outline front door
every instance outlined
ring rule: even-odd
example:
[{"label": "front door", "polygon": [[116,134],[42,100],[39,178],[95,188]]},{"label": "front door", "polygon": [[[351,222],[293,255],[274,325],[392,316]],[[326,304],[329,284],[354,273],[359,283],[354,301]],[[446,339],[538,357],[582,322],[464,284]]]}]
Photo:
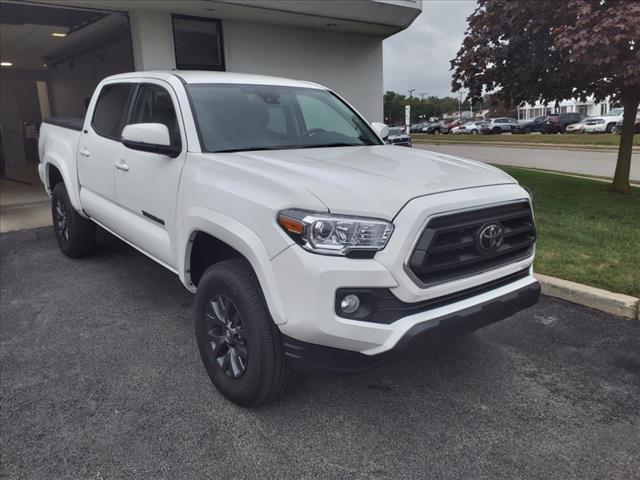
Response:
[{"label": "front door", "polygon": [[175,240],[176,224],[175,212],[180,176],[186,157],[185,137],[176,113],[178,103],[171,86],[161,81],[148,80],[139,85],[133,101],[133,106],[129,123],[160,123],[167,126],[173,143],[182,147],[182,153],[174,159],[165,155],[124,148],[118,161],[123,167],[116,169],[115,178],[117,202],[124,214],[130,221],[122,225],[127,231],[121,232],[123,236],[140,248],[172,268],[176,265],[172,246]]}]

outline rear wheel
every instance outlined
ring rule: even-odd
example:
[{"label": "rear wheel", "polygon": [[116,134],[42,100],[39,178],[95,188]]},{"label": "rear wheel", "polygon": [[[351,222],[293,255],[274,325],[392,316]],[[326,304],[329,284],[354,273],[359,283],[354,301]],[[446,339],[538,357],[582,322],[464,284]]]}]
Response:
[{"label": "rear wheel", "polygon": [[201,357],[211,381],[220,393],[235,403],[245,407],[257,407],[278,397],[289,386],[291,375],[282,348],[280,334],[270,316],[253,270],[244,259],[232,259],[215,264],[205,271],[199,283],[194,306],[194,318],[196,337]]},{"label": "rear wheel", "polygon": [[495,127],[492,129],[492,133],[497,134],[498,134],[502,133],[502,131],[500,127]]},{"label": "rear wheel", "polygon": [[439,135],[441,133],[440,129],[434,129],[433,132],[435,135]]},{"label": "rear wheel", "polygon": [[531,133],[531,128],[529,127],[525,127],[524,129],[524,133],[527,134]]},{"label": "rear wheel", "polygon": [[91,221],[81,216],[72,206],[64,183],[60,182],[53,187],[52,198],[52,216],[54,232],[61,251],[67,256],[73,258],[79,258],[88,255],[95,249],[96,241],[96,225]]},{"label": "rear wheel", "polygon": [[473,129],[471,132],[472,135],[476,135],[478,134],[478,130],[477,129]]}]

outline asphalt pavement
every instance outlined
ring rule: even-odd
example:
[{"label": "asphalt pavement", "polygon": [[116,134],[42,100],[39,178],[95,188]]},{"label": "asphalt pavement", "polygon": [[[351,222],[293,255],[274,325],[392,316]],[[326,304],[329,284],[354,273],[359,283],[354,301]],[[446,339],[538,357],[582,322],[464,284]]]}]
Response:
[{"label": "asphalt pavement", "polygon": [[[526,147],[517,147],[470,145],[420,144],[415,142],[413,147],[500,165],[506,165],[528,167],[580,174],[608,177],[613,177],[617,158],[617,151],[575,150]],[[640,182],[640,154],[632,154],[630,177],[632,181]]]},{"label": "asphalt pavement", "polygon": [[210,383],[198,356],[191,320],[192,297],[173,274],[110,236],[101,236],[99,251],[89,259],[71,260],[61,255],[49,227],[0,235],[0,478],[7,479],[325,479],[638,479],[640,459],[640,322],[626,321],[596,311],[544,297],[537,306],[435,350],[421,352],[364,374],[345,376],[318,375],[301,378],[285,398],[259,410],[244,410],[224,400]]}]

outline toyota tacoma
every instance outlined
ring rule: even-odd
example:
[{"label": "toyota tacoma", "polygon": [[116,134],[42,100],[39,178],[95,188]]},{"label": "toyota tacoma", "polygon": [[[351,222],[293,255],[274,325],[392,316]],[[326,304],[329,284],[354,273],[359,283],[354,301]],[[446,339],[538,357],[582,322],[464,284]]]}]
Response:
[{"label": "toyota tacoma", "polygon": [[209,72],[132,72],[108,77],[98,84],[84,119],[57,118],[43,122],[39,139],[39,174],[52,200],[53,229],[62,253],[73,258],[89,255],[96,247],[96,224],[176,274],[187,289],[195,294],[193,314],[196,340],[205,367],[214,385],[223,395],[242,406],[257,406],[276,397],[288,386],[292,371],[327,370],[341,372],[364,370],[413,347],[425,348],[505,318],[537,302],[541,290],[532,272],[536,236],[530,194],[509,175],[487,164],[418,149],[401,149],[384,143],[389,131],[384,124],[370,123],[337,94],[318,84],[256,75]]}]

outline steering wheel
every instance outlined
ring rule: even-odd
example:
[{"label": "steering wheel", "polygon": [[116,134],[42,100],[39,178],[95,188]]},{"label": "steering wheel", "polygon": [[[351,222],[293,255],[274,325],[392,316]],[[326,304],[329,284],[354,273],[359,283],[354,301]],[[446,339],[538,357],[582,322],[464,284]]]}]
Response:
[{"label": "steering wheel", "polygon": [[313,128],[308,130],[303,134],[303,138],[309,138],[309,139],[320,133],[325,132],[326,132],[326,130],[321,128]]}]

